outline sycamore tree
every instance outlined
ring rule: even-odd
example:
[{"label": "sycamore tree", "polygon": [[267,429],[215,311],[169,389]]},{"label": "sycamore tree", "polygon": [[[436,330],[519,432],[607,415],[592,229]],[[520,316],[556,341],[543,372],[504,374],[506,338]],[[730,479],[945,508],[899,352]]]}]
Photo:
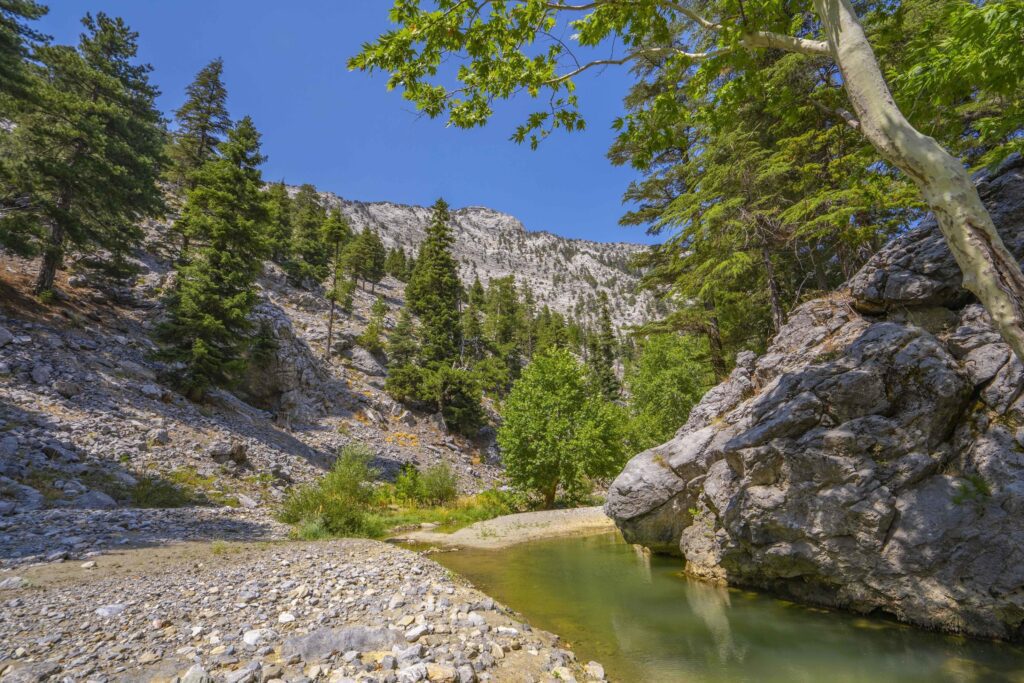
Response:
[{"label": "sycamore tree", "polygon": [[534,358],[516,382],[503,406],[502,423],[497,436],[507,474],[514,486],[541,494],[546,508],[552,508],[560,488],[572,500],[586,493],[589,479],[612,476],[619,471],[624,461],[625,453],[622,416],[618,407],[605,399],[593,384],[587,371],[569,351],[553,347]]},{"label": "sycamore tree", "polygon": [[[431,117],[446,115],[451,125],[467,128],[483,125],[491,116],[494,101],[525,93],[546,103],[514,132],[514,139],[535,145],[553,129],[580,130],[585,126],[575,92],[577,76],[601,67],[624,66],[652,69],[662,87],[697,71],[708,82],[728,83],[732,75],[757,68],[756,54],[766,50],[805,55],[834,63],[852,112],[840,107],[833,113],[867,140],[882,160],[909,176],[934,214],[963,275],[963,285],[977,296],[1016,355],[1024,359],[1024,274],[1000,237],[962,161],[908,120],[892,95],[852,0],[506,0],[438,0],[426,8],[420,0],[395,0],[390,17],[398,26],[368,45],[348,63],[353,69],[389,71],[388,88],[402,88],[406,97]],[[1001,2],[980,9],[965,2],[966,11],[979,10],[975,20],[1016,27],[1018,3]],[[899,7],[900,2],[856,2],[857,8],[885,13]],[[669,86],[659,96],[671,112],[677,94]],[[567,22],[574,33],[567,41],[558,36]],[[1019,39],[1008,40],[1012,55],[1019,51]],[[966,20],[964,33],[971,34],[971,22]]]}]

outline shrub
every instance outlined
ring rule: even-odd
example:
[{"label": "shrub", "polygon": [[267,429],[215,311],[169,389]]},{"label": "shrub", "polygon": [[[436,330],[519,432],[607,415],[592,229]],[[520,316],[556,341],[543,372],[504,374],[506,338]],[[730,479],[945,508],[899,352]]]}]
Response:
[{"label": "shrub", "polygon": [[177,508],[187,506],[196,502],[193,495],[180,487],[162,478],[148,476],[139,479],[130,492],[130,496],[133,506],[140,508]]},{"label": "shrub", "polygon": [[419,502],[422,496],[422,483],[418,469],[412,463],[405,463],[395,480],[395,493],[398,498],[408,502]]},{"label": "shrub", "polygon": [[359,445],[351,445],[343,448],[330,472],[317,483],[300,487],[292,492],[285,501],[279,516],[283,522],[299,525],[299,533],[311,537],[322,537],[328,535],[369,536],[378,535],[381,531],[379,522],[367,514],[373,496],[372,483],[378,473],[370,466],[372,455],[366,447]]},{"label": "shrub", "polygon": [[430,505],[442,505],[454,502],[458,495],[457,479],[455,474],[447,463],[441,462],[427,468],[421,478],[421,502]]},{"label": "shrub", "polygon": [[441,366],[429,375],[426,384],[425,391],[440,410],[447,426],[454,431],[471,437],[484,423],[484,413],[481,405],[482,395],[480,387],[468,371]]}]

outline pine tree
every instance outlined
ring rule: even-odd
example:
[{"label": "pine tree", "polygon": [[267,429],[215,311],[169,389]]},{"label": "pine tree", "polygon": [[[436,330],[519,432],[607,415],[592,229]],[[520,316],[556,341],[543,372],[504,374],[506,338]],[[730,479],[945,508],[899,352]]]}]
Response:
[{"label": "pine tree", "polygon": [[395,247],[388,252],[384,268],[387,274],[402,282],[406,281],[408,275],[405,251],[400,247]]},{"label": "pine tree", "polygon": [[284,182],[280,182],[271,184],[267,191],[268,219],[268,226],[267,237],[271,258],[274,262],[282,265],[286,263],[290,256],[292,233],[292,224],[291,220],[292,208],[292,202]]},{"label": "pine tree", "polygon": [[185,371],[175,379],[191,397],[200,397],[210,385],[227,385],[244,371],[249,343],[249,315],[257,299],[255,282],[268,251],[265,236],[268,218],[259,167],[265,159],[260,152],[260,137],[249,117],[244,117],[228,134],[226,141],[219,146],[220,155],[208,161],[194,174],[195,186],[188,193],[181,219],[199,243],[189,262],[180,267],[175,287],[168,299],[168,320],[159,326],[156,336],[163,346],[160,355],[165,359],[182,363]]},{"label": "pine tree", "polygon": [[[352,238],[351,228],[339,209],[331,211],[324,226],[324,237],[332,251],[331,266],[331,287],[328,293],[331,302],[325,355],[329,361],[332,354],[333,332],[336,309],[340,294],[339,287],[339,278],[342,268],[342,256],[344,247]],[[349,298],[352,292],[348,292]]]},{"label": "pine tree", "polygon": [[31,28],[27,23],[41,18],[49,11],[46,7],[32,0],[0,0],[0,115],[8,116],[15,101],[28,99],[33,96],[32,74],[27,62],[33,43],[44,43],[47,37]]},{"label": "pine tree", "polygon": [[11,164],[0,203],[15,208],[0,215],[0,235],[5,245],[27,254],[44,253],[35,286],[36,293],[50,292],[68,247],[107,249],[117,257],[129,251],[141,239],[140,218],[159,214],[164,207],[155,181],[162,161],[163,135],[160,114],[155,105],[157,91],[149,82],[150,66],[136,63],[137,37],[121,20],[100,14],[83,18],[84,31],[78,46],[41,46],[35,51],[43,76],[36,85],[37,104],[18,118],[17,127],[4,136],[4,153]]},{"label": "pine tree", "polygon": [[371,285],[370,291],[373,292],[385,273],[386,251],[378,234],[370,228],[365,228],[351,243],[345,255],[346,269],[356,280],[360,280]]},{"label": "pine tree", "polygon": [[366,327],[361,335],[357,339],[357,344],[374,354],[381,354],[384,350],[384,344],[382,337],[385,327],[385,319],[388,309],[387,304],[383,297],[377,297],[371,308],[371,316]]},{"label": "pine tree", "polygon": [[189,176],[218,154],[218,146],[231,127],[231,120],[226,106],[227,92],[223,80],[223,61],[218,57],[202,68],[186,89],[186,102],[174,112],[177,126],[170,152],[172,163],[169,170],[170,180],[181,189],[188,190],[194,182]]},{"label": "pine tree", "polygon": [[596,385],[604,397],[610,401],[618,400],[621,393],[621,386],[615,371],[616,347],[616,341],[611,319],[607,294],[602,290],[599,295],[600,309],[598,327],[595,335],[591,339],[591,350],[589,356],[589,361]]},{"label": "pine tree", "polygon": [[390,333],[386,349],[388,373],[385,383],[385,389],[391,396],[400,401],[415,401],[422,400],[422,392],[423,374],[417,365],[419,350],[416,327],[408,306],[404,306],[400,314],[396,326]]},{"label": "pine tree", "polygon": [[406,299],[412,313],[420,316],[422,345],[421,358],[425,365],[435,367],[443,365],[450,366],[458,361],[461,344],[460,314],[459,309],[462,286],[459,279],[457,266],[451,252],[454,240],[449,224],[450,216],[448,205],[440,198],[433,206],[433,214],[427,233],[425,241],[421,244],[412,276],[406,288]]},{"label": "pine tree", "polygon": [[299,189],[292,201],[292,232],[291,257],[286,266],[286,270],[294,281],[305,285],[311,282],[320,283],[328,274],[328,266],[330,251],[323,235],[323,229],[327,216],[327,212],[315,187],[309,184],[303,184]]}]

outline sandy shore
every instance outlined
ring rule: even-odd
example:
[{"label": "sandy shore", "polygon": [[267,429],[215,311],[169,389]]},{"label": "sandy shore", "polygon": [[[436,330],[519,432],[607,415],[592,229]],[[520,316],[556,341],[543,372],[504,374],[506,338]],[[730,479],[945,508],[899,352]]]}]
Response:
[{"label": "sandy shore", "polygon": [[524,542],[549,538],[606,532],[616,529],[613,521],[605,515],[601,506],[563,510],[538,511],[504,516],[477,523],[449,534],[428,530],[405,532],[391,541],[425,543],[450,548],[465,548],[498,549]]}]

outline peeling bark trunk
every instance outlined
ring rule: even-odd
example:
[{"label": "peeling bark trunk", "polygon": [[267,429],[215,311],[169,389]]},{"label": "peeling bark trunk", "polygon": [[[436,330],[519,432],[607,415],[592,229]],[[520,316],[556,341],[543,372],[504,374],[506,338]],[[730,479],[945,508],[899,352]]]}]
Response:
[{"label": "peeling bark trunk", "polygon": [[1024,359],[1024,276],[1017,261],[1005,246],[979,196],[975,186],[963,165],[932,138],[916,130],[899,110],[887,86],[869,42],[849,0],[814,0],[815,8],[822,22],[826,37],[843,77],[844,87],[858,117],[861,131],[882,157],[907,174],[919,188],[963,274],[963,286],[977,296],[1002,336],[1019,359]]}]

